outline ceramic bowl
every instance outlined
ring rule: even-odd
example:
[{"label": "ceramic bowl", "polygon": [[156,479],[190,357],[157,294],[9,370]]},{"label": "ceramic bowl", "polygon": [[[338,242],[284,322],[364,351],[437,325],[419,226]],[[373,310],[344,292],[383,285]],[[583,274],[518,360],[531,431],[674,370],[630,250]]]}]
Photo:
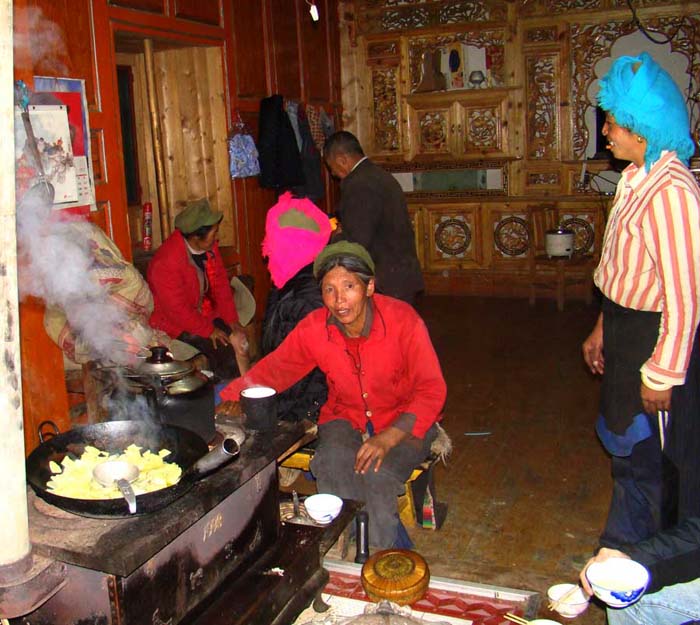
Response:
[{"label": "ceramic bowl", "polygon": [[[555,611],[565,618],[573,618],[585,611],[589,603],[589,598],[581,588],[577,587],[578,589],[561,603],[556,605]],[[566,583],[553,585],[548,589],[547,594],[550,601],[554,602],[575,587],[574,584]]]},{"label": "ceramic bowl", "polygon": [[319,524],[327,524],[334,520],[340,512],[343,504],[342,499],[332,494],[316,494],[306,498],[304,502],[305,509],[310,517]]},{"label": "ceramic bowl", "polygon": [[611,607],[618,608],[626,607],[639,599],[647,587],[649,580],[649,574],[646,568],[633,560],[625,558],[610,558],[601,562],[595,562],[586,569],[586,576],[596,597]]},{"label": "ceramic bowl", "polygon": [[549,619],[536,619],[528,621],[528,625],[560,625],[558,621],[554,621]]}]

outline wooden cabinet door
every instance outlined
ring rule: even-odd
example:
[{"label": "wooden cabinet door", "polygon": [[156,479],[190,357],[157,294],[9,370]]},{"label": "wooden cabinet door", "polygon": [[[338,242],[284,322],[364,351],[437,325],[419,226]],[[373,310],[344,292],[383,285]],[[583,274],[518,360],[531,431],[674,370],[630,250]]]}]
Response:
[{"label": "wooden cabinet door", "polygon": [[442,157],[457,156],[458,142],[456,136],[458,129],[457,110],[453,103],[438,104],[408,103],[408,140],[411,159],[418,157]]},{"label": "wooden cabinet door", "polygon": [[458,134],[458,140],[457,152],[462,156],[476,156],[481,157],[508,156],[509,147],[506,116],[507,106],[507,92],[502,90],[472,90],[467,97],[461,98],[455,104],[457,110],[456,114]]},{"label": "wooden cabinet door", "polygon": [[414,233],[416,250],[421,269],[425,271],[426,266],[425,253],[425,243],[424,212],[423,206],[414,204],[408,204],[408,211]]},{"label": "wooden cabinet door", "polygon": [[426,204],[423,209],[425,213],[424,222],[426,230],[425,246],[426,270],[457,269],[473,269],[481,266],[482,258],[482,247],[480,221],[480,205],[476,203],[461,203],[459,204]]}]

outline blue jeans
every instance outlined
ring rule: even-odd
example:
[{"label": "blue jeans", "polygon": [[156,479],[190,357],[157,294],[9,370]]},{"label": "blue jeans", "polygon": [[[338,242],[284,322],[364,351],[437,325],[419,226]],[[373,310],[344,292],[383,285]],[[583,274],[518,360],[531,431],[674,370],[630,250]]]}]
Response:
[{"label": "blue jeans", "polygon": [[636,603],[624,609],[607,608],[608,625],[679,625],[700,620],[700,578],[686,583],[681,583],[665,587],[653,594],[645,595]]}]

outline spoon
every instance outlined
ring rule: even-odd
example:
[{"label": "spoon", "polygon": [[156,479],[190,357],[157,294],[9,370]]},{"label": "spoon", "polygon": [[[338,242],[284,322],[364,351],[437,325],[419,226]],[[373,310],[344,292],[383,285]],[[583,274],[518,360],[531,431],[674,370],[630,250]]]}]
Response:
[{"label": "spoon", "polygon": [[93,469],[93,477],[98,483],[108,487],[115,483],[128,505],[129,511],[132,515],[136,513],[136,496],[130,484],[138,478],[140,471],[137,466],[129,462],[115,460],[117,461],[107,461],[97,465]]}]

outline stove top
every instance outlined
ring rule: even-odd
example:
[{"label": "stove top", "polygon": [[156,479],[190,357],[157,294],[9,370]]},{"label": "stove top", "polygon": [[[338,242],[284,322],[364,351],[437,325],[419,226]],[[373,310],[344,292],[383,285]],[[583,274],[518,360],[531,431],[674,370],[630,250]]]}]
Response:
[{"label": "stove top", "polygon": [[[174,540],[231,494],[251,479],[257,479],[257,474],[291,447],[304,435],[305,427],[302,423],[281,422],[279,428],[271,433],[247,433],[248,437],[241,447],[241,454],[229,464],[200,480],[184,495],[165,508],[148,514],[128,518],[102,519],[88,518],[64,511],[42,500],[29,488],[28,493],[29,529],[34,552],[45,557],[120,576],[126,576]],[[221,428],[224,434],[226,427],[222,423]]]}]

